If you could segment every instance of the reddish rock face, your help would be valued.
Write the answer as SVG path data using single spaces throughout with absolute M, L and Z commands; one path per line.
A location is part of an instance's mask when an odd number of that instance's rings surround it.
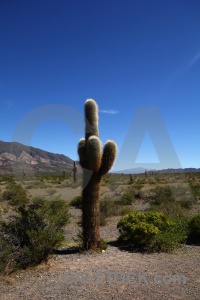
M 16 156 L 10 153 L 6 152 L 0 154 L 0 159 L 8 160 L 6 159 L 10 160 L 15 161 L 17 160 Z

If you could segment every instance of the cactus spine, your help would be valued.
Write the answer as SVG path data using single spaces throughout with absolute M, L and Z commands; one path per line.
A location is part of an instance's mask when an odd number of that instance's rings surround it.
M 83 237 L 83 244 L 84 250 L 95 250 L 100 248 L 100 187 L 101 177 L 109 171 L 112 166 L 115 159 L 117 150 L 117 146 L 115 142 L 111 140 L 107 141 L 102 151 L 101 141 L 98 136 L 98 107 L 96 103 L 93 99 L 88 99 L 85 103 L 85 138 L 80 139 L 78 146 L 78 152 L 80 160 L 80 163 L 83 169 L 83 185 L 82 196 L 83 200 L 82 215 Z

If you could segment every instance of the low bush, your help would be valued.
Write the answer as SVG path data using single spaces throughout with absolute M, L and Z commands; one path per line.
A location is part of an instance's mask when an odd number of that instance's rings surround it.
M 4 176 L 0 176 L 0 182 L 3 183 L 14 183 L 15 181 L 15 177 L 11 175 L 2 175 Z
M 81 209 L 82 207 L 82 196 L 81 195 L 77 195 L 79 196 L 75 196 L 70 202 L 70 205 L 77 208 Z
M 149 200 L 151 205 L 151 210 L 164 213 L 165 214 L 171 218 L 183 217 L 187 215 L 188 213 L 188 209 L 192 207 L 192 202 L 190 198 L 188 199 L 183 195 L 187 194 L 185 190 L 180 188 L 181 187 L 171 187 L 168 186 L 164 187 L 157 187 L 151 190 L 151 194 L 148 198 L 148 202 Z M 176 200 L 174 199 L 173 194 L 176 195 Z
M 118 222 L 117 227 L 120 234 L 119 241 L 135 248 L 142 251 L 147 251 L 152 252 L 159 251 L 170 251 L 186 241 L 187 233 L 186 229 L 188 225 L 181 226 L 178 221 L 173 221 L 165 215 L 161 213 L 155 212 L 148 212 L 144 213 L 136 212 L 124 217 Z
M 120 200 L 119 199 L 119 204 L 124 205 L 131 205 L 132 203 L 135 199 L 135 197 L 133 191 L 129 190 L 128 190 L 124 192 Z
M 169 204 L 170 203 L 164 202 L 159 205 L 155 205 L 151 206 L 151 211 L 159 212 L 163 213 L 169 217 L 172 218 L 176 218 L 183 217 L 187 216 L 188 212 L 188 211 L 185 207 L 181 206 L 179 202 L 173 202 Z
M 27 203 L 28 201 L 28 196 L 26 191 L 20 184 L 16 184 L 12 183 L 8 185 L 6 191 L 5 190 L 2 194 L 2 200 L 10 201 L 9 202 L 10 204 L 15 205 L 22 205 Z
M 197 183 L 190 183 L 190 187 L 196 201 L 198 201 L 200 198 L 200 183 L 199 182 Z
M 121 208 L 121 214 L 122 216 L 129 215 L 129 214 L 134 212 L 134 209 L 131 205 L 127 205 Z
M 173 250 L 186 243 L 187 239 L 188 229 L 188 219 L 186 218 L 177 218 L 172 221 L 174 221 L 174 225 L 168 230 L 163 231 L 158 234 L 155 240 L 154 249 L 154 251 L 159 251 L 168 252 Z
M 0 226 L 0 272 L 9 273 L 17 269 L 35 265 L 45 260 L 47 260 L 49 255 L 54 248 L 59 246 L 64 239 L 64 227 L 69 221 L 68 206 L 64 200 L 52 200 L 50 201 L 37 198 L 33 203 L 16 208 L 13 215 L 6 221 L 1 221 Z
M 151 189 L 151 196 L 149 197 L 152 204 L 153 205 L 159 205 L 165 202 L 173 202 L 174 200 L 172 193 L 172 192 L 171 188 L 167 186 L 168 187 L 157 187 L 159 186 L 155 187 L 157 188 Z
M 198 215 L 194 215 L 190 220 L 188 224 L 188 231 L 189 229 L 188 238 L 188 243 L 191 244 L 200 244 L 200 214 L 196 214 Z
M 106 225 L 106 219 L 111 216 L 115 216 L 120 215 L 121 211 L 121 207 L 116 201 L 109 197 L 106 197 L 100 201 L 100 225 L 102 226 Z

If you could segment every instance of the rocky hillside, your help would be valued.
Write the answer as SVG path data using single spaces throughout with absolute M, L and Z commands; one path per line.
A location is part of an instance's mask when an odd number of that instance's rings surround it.
M 60 172 L 61 170 L 65 170 L 69 171 L 72 170 L 73 164 L 73 160 L 66 156 L 62 154 L 56 154 L 49 152 L 30 146 L 26 146 L 17 142 L 8 142 L 0 141 L 0 173 L 10 173 L 14 169 L 18 168 L 23 171 L 23 170 L 29 173 L 31 170 L 37 172 Z

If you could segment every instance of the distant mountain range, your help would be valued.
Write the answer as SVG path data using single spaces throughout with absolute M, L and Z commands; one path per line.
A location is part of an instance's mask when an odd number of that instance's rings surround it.
M 173 168 L 158 170 L 150 170 L 140 167 L 139 168 L 125 169 L 127 170 L 114 171 L 110 173 L 121 174 L 140 174 L 145 173 L 146 170 L 148 174 L 152 172 L 157 173 L 187 173 L 196 172 L 200 172 L 200 168 L 193 168 L 173 169 Z
M 27 146 L 16 142 L 8 142 L 0 141 L 0 174 L 8 174 L 13 172 L 13 170 L 17 171 L 20 175 L 20 172 L 29 173 L 56 173 L 64 171 L 71 172 L 72 170 L 74 161 L 68 157 L 62 154 L 56 154 L 39 149 L 31 146 Z M 78 163 L 78 170 L 80 167 Z
M 124 174 L 140 174 L 145 172 L 146 170 L 145 168 L 139 167 L 138 168 L 126 169 L 127 170 L 114 171 L 111 173 L 119 174 L 123 173 Z
M 36 148 L 31 146 L 27 146 L 17 142 L 8 142 L 0 141 L 0 174 L 9 174 L 16 173 L 20 175 L 24 174 L 42 174 L 46 173 L 53 174 L 61 174 L 61 172 L 65 171 L 70 174 L 72 173 L 73 165 L 74 161 L 67 156 L 60 154 L 56 154 Z M 193 172 L 200 172 L 200 169 L 193 168 L 177 169 L 153 170 L 147 170 L 144 168 L 141 167 L 111 172 L 111 173 L 136 174 L 140 174 L 145 172 L 168 173 Z M 81 172 L 81 168 L 79 162 L 75 161 L 79 172 Z

